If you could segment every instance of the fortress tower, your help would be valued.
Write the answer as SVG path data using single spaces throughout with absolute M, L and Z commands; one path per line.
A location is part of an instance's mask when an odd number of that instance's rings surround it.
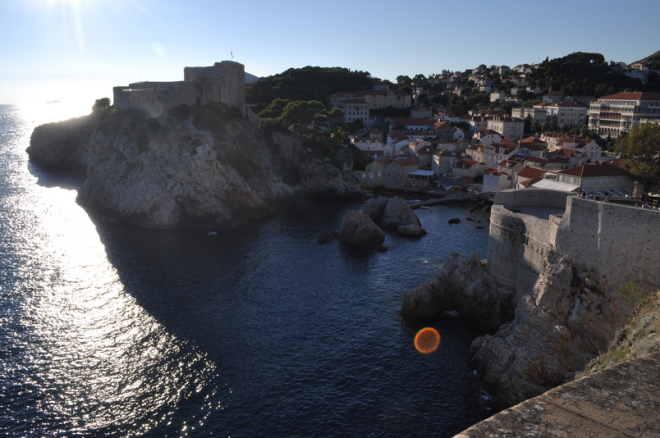
M 184 80 L 175 82 L 142 82 L 132 83 L 127 87 L 113 87 L 114 107 L 121 109 L 140 109 L 145 111 L 151 116 L 164 120 L 169 110 L 179 105 L 222 103 L 238 108 L 242 111 L 245 106 L 245 74 L 243 65 L 233 61 L 223 61 L 208 67 L 184 67 Z

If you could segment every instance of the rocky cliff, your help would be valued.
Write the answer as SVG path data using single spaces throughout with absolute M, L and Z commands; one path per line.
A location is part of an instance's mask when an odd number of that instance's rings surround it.
M 616 291 L 604 284 L 600 284 L 590 272 L 578 269 L 569 258 L 550 252 L 532 290 L 514 289 L 501 284 L 485 269 L 485 265 L 475 254 L 468 259 L 454 253 L 435 278 L 426 284 L 405 293 L 402 314 L 411 317 L 428 316 L 451 310 L 484 323 L 493 330 L 493 334 L 474 339 L 469 355 L 469 360 L 500 406 L 507 407 L 540 394 L 573 378 L 594 357 L 606 350 L 620 324 L 623 310 Z
M 41 126 L 35 129 L 28 152 L 31 160 L 46 167 L 85 171 L 87 178 L 77 198 L 81 204 L 94 210 L 143 226 L 155 228 L 172 228 L 184 226 L 228 226 L 253 218 L 263 216 L 283 205 L 292 197 L 301 195 L 346 197 L 359 195 L 359 187 L 350 170 L 350 162 L 344 161 L 344 171 L 340 170 L 328 161 L 317 158 L 312 151 L 305 147 L 301 139 L 278 133 L 268 134 L 257 128 L 234 110 L 219 106 L 178 107 L 172 110 L 165 126 L 134 111 L 108 108 L 74 120 Z

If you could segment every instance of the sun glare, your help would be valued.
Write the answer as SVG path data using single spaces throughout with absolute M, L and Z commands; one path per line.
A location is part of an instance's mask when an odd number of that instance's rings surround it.
M 427 354 L 431 353 L 437 350 L 440 344 L 441 337 L 437 330 L 431 327 L 427 327 L 419 331 L 415 337 L 414 341 L 415 347 L 420 353 Z

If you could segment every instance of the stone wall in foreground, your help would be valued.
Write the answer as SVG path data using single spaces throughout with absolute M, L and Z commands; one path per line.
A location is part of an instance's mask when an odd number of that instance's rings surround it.
M 574 261 L 587 268 L 592 268 L 611 285 L 619 286 L 629 281 L 633 282 L 644 290 L 657 290 L 660 286 L 660 211 L 578 198 L 568 199 L 565 215 L 559 223 L 554 244 L 556 252 L 571 256 Z
M 488 270 L 502 283 L 522 290 L 532 286 L 549 251 L 553 250 L 560 255 L 569 255 L 578 266 L 594 271 L 611 286 L 617 287 L 631 281 L 646 290 L 657 290 L 660 286 L 660 211 L 643 209 L 617 204 L 583 199 L 560 192 L 544 190 L 503 191 L 497 195 L 491 214 L 490 236 L 488 258 Z M 511 211 L 520 206 L 542 206 L 566 209 L 563 216 L 555 215 L 546 220 Z

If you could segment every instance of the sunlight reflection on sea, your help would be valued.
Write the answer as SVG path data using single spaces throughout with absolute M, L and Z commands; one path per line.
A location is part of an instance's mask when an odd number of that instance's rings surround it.
M 138 229 L 98 218 L 94 220 L 74 201 L 82 181 L 72 177 L 48 173 L 28 162 L 25 151 L 35 125 L 86 113 L 90 110 L 41 103 L 31 107 L 0 106 L 0 398 L 0 433 L 10 436 L 284 436 L 447 436 L 484 417 L 479 381 L 465 363 L 466 350 L 479 329 L 454 317 L 428 321 L 443 337 L 437 351 L 422 355 L 414 347 L 414 335 L 421 327 L 407 327 L 398 314 L 403 290 L 423 282 L 452 250 L 485 252 L 487 230 L 477 230 L 467 221 L 448 227 L 447 218 L 466 213 L 453 210 L 418 211 L 429 235 L 417 241 L 387 235 L 388 253 L 352 251 L 335 244 L 317 245 L 318 232 L 336 228 L 349 204 L 312 203 L 233 230 L 219 231 L 215 240 L 198 230 L 163 231 Z

